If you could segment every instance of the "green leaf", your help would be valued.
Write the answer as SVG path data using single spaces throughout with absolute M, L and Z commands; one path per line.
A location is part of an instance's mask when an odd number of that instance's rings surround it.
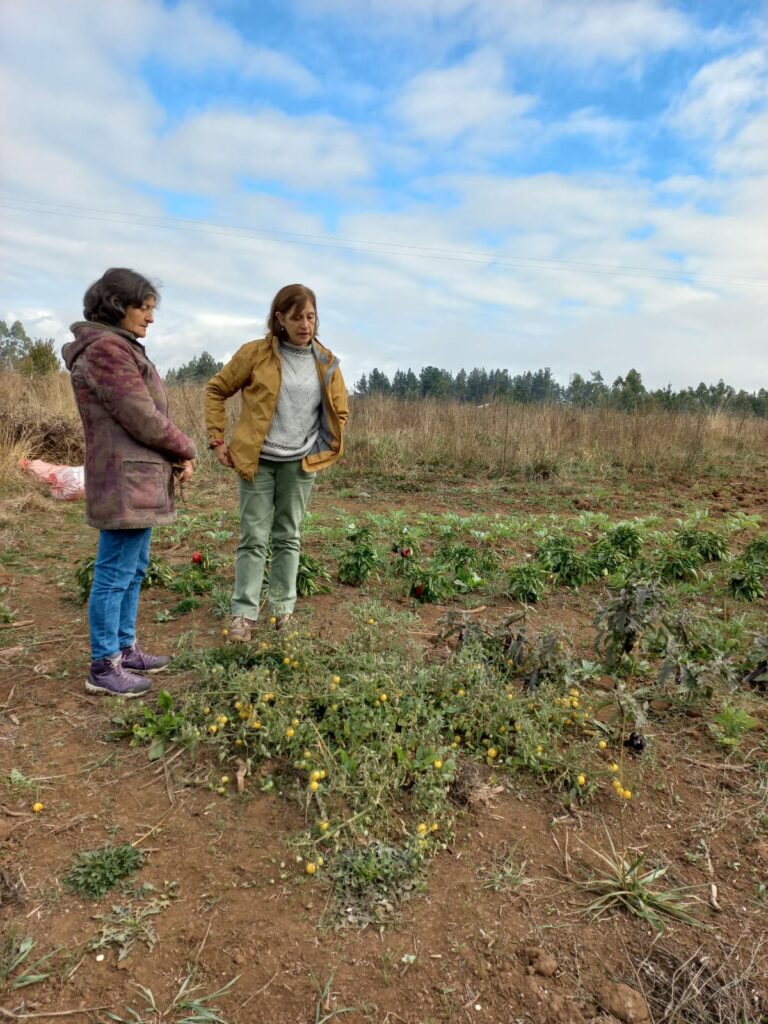
M 152 743 L 149 749 L 148 756 L 149 760 L 153 761 L 161 758 L 165 751 L 165 744 L 163 738 L 155 738 Z

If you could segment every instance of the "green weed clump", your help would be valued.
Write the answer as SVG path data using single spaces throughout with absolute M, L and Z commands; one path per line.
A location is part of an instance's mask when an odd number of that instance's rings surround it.
M 73 894 L 89 899 L 98 899 L 143 865 L 144 854 L 129 844 L 116 845 L 108 844 L 100 848 L 83 852 L 77 855 L 73 863 L 63 878 L 64 887 Z
M 30 937 L 21 935 L 16 928 L 10 928 L 0 939 L 0 993 L 6 990 L 14 991 L 45 980 L 50 977 L 51 971 L 41 971 L 40 967 L 52 957 L 56 951 L 54 950 L 30 962 L 30 956 L 35 946 L 35 941 Z
M 598 918 L 617 910 L 623 910 L 641 919 L 662 935 L 665 930 L 665 917 L 702 928 L 706 926 L 691 913 L 691 909 L 701 902 L 694 894 L 696 886 L 680 886 L 666 889 L 659 885 L 667 874 L 668 866 L 646 867 L 646 854 L 641 854 L 629 860 L 617 850 L 609 833 L 609 853 L 588 848 L 599 860 L 603 867 L 581 883 L 586 890 L 597 895 L 585 910 Z

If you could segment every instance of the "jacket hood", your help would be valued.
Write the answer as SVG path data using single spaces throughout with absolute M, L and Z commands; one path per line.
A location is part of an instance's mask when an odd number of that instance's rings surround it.
M 66 368 L 70 371 L 75 362 L 87 347 L 106 334 L 113 334 L 117 335 L 143 347 L 133 334 L 116 326 L 104 324 L 93 321 L 81 321 L 71 324 L 70 329 L 74 335 L 74 340 L 65 344 L 62 348 L 62 355 Z

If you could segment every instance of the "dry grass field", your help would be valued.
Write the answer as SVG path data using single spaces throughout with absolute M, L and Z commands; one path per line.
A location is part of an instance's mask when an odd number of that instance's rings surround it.
M 122 704 L 88 697 L 82 688 L 89 652 L 84 604 L 96 535 L 82 523 L 82 504 L 57 502 L 17 470 L 22 456 L 72 464 L 81 458 L 80 430 L 65 375 L 32 382 L 0 375 L 0 1020 L 148 1024 L 326 1024 L 340 1020 L 373 1024 L 765 1024 L 768 1019 L 768 423 L 756 420 L 575 411 L 558 407 L 468 406 L 372 399 L 354 402 L 346 457 L 316 484 L 306 522 L 295 629 L 285 636 L 264 621 L 251 645 L 227 645 L 224 636 L 237 532 L 235 481 L 204 450 L 174 526 L 154 532 L 152 572 L 139 609 L 142 642 L 175 655 L 172 671 L 157 679 L 150 699 Z M 176 389 L 173 415 L 202 443 L 202 389 Z

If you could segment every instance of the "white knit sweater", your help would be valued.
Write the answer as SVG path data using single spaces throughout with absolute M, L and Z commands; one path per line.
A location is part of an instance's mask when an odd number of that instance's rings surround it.
M 274 414 L 259 456 L 271 461 L 289 461 L 302 459 L 312 448 L 319 433 L 322 393 L 315 360 L 311 346 L 297 346 L 281 341 L 282 382 Z

